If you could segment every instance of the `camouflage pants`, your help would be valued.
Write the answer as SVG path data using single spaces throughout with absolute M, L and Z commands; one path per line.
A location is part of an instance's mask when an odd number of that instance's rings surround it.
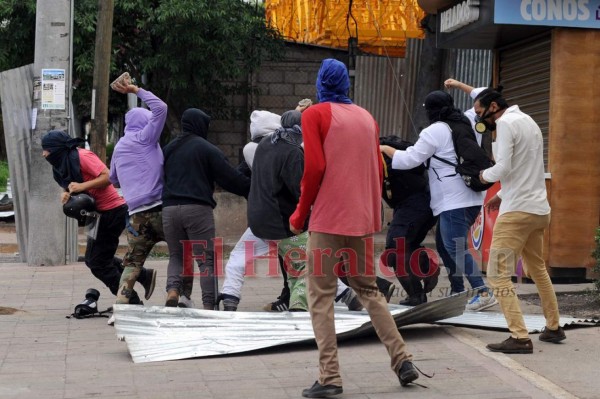
M 299 311 L 308 311 L 306 284 L 306 252 L 308 236 L 308 231 L 304 233 L 281 240 L 278 246 L 278 253 L 283 257 L 286 270 L 288 274 L 288 281 L 290 288 L 290 300 L 289 309 Z M 293 252 L 298 249 L 302 250 L 303 255 L 303 259 L 293 259 L 301 255 Z
M 139 212 L 129 216 L 127 228 L 128 251 L 123 260 L 123 265 L 124 269 L 120 280 L 119 289 L 116 304 L 125 304 L 129 303 L 129 298 L 147 257 L 156 243 L 165 240 L 162 221 L 162 212 L 159 210 L 149 209 L 151 210 Z

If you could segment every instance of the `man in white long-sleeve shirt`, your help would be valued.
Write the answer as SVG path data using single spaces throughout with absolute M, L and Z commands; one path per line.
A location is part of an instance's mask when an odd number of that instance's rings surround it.
M 425 108 L 431 125 L 421 131 L 418 141 L 405 151 L 397 150 L 389 146 L 382 145 L 380 150 L 392 159 L 392 169 L 411 169 L 430 160 L 428 171 L 431 199 L 430 204 L 434 217 L 439 215 L 436 233 L 436 248 L 448 271 L 452 294 L 465 291 L 463 276 L 466 277 L 471 287 L 479 290 L 467 305 L 469 311 L 478 311 L 491 307 L 497 303 L 492 293 L 486 286 L 476 263 L 467 248 L 467 233 L 480 211 L 483 200 L 483 195 L 468 188 L 453 166 L 443 161 L 456 162 L 457 157 L 452 138 L 452 130 L 465 129 L 473 134 L 471 124 L 459 109 L 455 108 L 453 98 L 447 92 L 435 91 L 428 94 L 425 100 Z
M 537 286 L 547 326 L 539 337 L 540 341 L 557 343 L 567 338 L 559 324 L 559 313 L 555 292 L 546 268 L 543 256 L 544 231 L 550 224 L 550 208 L 547 198 L 545 183 L 543 157 L 543 140 L 540 128 L 530 116 L 522 112 L 517 105 L 509 107 L 502 95 L 488 88 L 477 96 L 474 107 L 479 119 L 486 124 L 489 130 L 496 130 L 495 165 L 481 172 L 480 179 L 484 182 L 501 182 L 501 191 L 484 205 L 489 209 L 499 208 L 499 214 L 494 227 L 488 266 L 488 280 L 496 295 L 506 319 L 511 335 L 507 340 L 497 344 L 490 344 L 486 347 L 492 351 L 507 353 L 532 353 L 533 349 L 511 278 L 515 270 L 517 258 L 521 255 L 527 271 Z

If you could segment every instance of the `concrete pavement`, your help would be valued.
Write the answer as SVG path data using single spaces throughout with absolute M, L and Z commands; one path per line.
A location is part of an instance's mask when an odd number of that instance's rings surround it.
M 117 340 L 112 327 L 107 326 L 105 318 L 77 320 L 65 318 L 83 298 L 86 289 L 93 287 L 101 292 L 99 307 L 103 309 L 111 305 L 114 297 L 89 272 L 83 263 L 52 267 L 31 267 L 17 263 L 0 263 L 0 306 L 19 309 L 17 313 L 0 315 L 0 398 L 182 398 L 300 398 L 302 389 L 312 385 L 317 376 L 317 352 L 314 343 L 269 349 L 233 356 L 138 364 L 132 362 L 125 343 Z M 382 399 L 395 397 L 420 398 L 600 398 L 600 382 L 597 377 L 600 328 L 567 329 L 568 340 L 559 345 L 539 342 L 534 334 L 534 355 L 506 355 L 487 352 L 484 344 L 508 338 L 508 332 L 421 324 L 400 329 L 417 366 L 427 373 L 435 373 L 433 380 L 422 377 L 417 381 L 424 386 L 401 387 L 389 367 L 389 358 L 384 348 L 375 337 L 340 343 L 339 351 L 345 392 L 339 398 L 361 398 Z M 256 310 L 277 297 L 281 287 L 281 278 L 266 276 L 266 266 L 258 264 L 256 277 L 247 278 L 240 310 Z M 157 289 L 147 305 L 163 305 L 165 297 L 166 260 L 151 260 L 146 265 L 158 269 Z M 519 285 L 519 293 L 535 292 L 534 285 Z M 540 313 L 539 307 L 527 305 L 523 309 L 529 313 Z M 200 285 L 196 281 L 194 297 L 198 302 Z M 569 285 L 556 288 L 570 290 L 584 287 Z M 447 284 L 444 276 L 440 281 L 441 286 Z M 497 306 L 490 311 L 500 311 Z

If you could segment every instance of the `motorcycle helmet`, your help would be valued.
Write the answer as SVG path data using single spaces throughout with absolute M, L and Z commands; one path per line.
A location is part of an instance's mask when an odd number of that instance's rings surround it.
M 84 193 L 78 193 L 70 196 L 69 200 L 63 205 L 63 211 L 66 216 L 74 218 L 78 221 L 78 226 L 85 226 L 86 223 L 87 213 L 95 211 L 95 199 L 88 194 Z

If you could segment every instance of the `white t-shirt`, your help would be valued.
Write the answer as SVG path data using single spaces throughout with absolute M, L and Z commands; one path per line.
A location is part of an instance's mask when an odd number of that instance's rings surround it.
M 474 191 L 466 186 L 461 176 L 455 171 L 454 167 L 432 157 L 434 155 L 451 162 L 456 163 L 456 157 L 450 129 L 445 123 L 438 122 L 433 124 L 421 131 L 419 139 L 414 146 L 410 147 L 405 151 L 397 150 L 392 160 L 392 168 L 397 169 L 411 169 L 425 162 L 431 158 L 428 171 L 431 200 L 430 205 L 434 215 L 438 215 L 442 212 L 455 209 L 482 205 L 484 193 Z
M 483 177 L 486 181 L 493 182 L 500 181 L 502 188 L 499 195 L 502 199 L 499 213 L 518 211 L 541 215 L 550 214 L 550 208 L 547 198 L 543 158 L 543 138 L 540 128 L 530 116 L 520 111 L 519 107 L 515 105 L 508 108 L 496 122 L 497 127 L 496 146 L 494 153 L 496 164 L 483 172 Z

